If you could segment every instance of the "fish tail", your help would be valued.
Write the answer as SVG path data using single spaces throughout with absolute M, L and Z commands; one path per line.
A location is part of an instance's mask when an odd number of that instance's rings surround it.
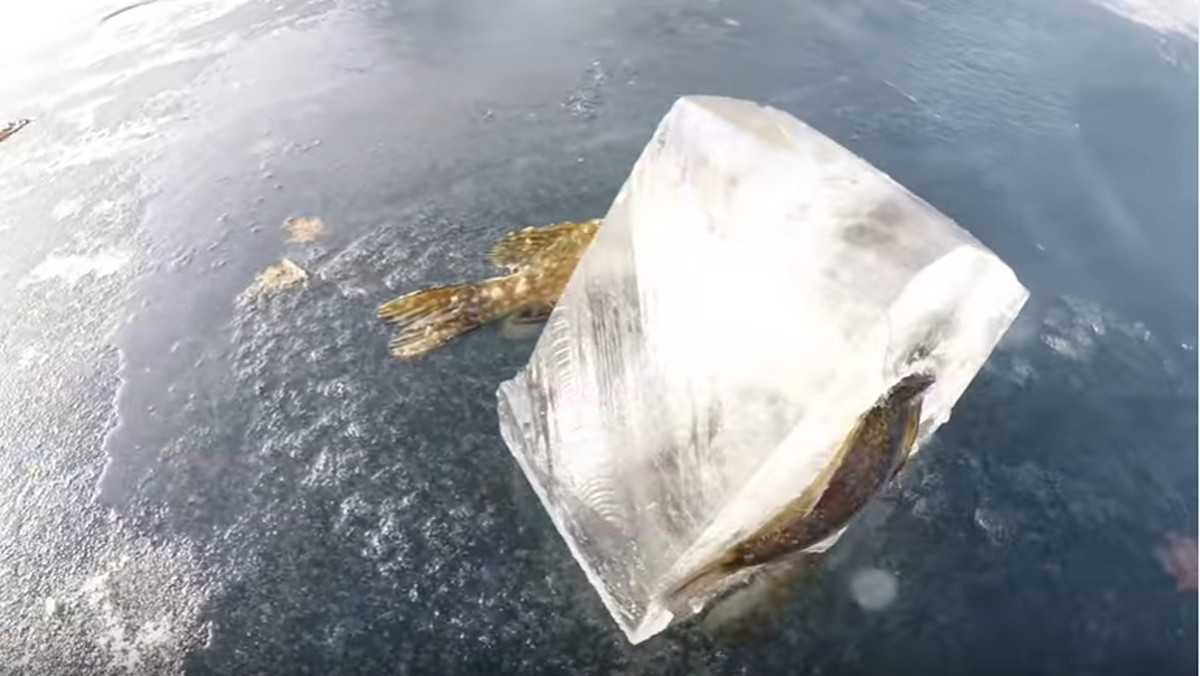
M 390 341 L 390 352 L 395 356 L 404 359 L 421 355 L 455 338 L 514 311 L 516 307 L 513 290 L 514 277 L 499 277 L 480 282 L 433 287 L 410 293 L 384 303 L 378 307 L 377 317 L 401 326 L 401 331 Z

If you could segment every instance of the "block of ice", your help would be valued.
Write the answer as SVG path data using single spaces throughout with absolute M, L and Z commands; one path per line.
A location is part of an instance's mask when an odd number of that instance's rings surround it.
M 838 144 L 786 113 L 745 101 L 715 97 L 684 97 L 673 106 L 640 156 L 545 326 L 528 365 L 497 392 L 503 437 L 581 567 L 630 642 L 641 642 L 690 612 L 665 598 L 674 583 L 755 528 L 819 477 L 852 425 L 897 379 L 919 366 L 937 376 L 924 401 L 918 445 L 943 421 L 1027 299 L 1027 292 L 1005 264 L 953 221 Z

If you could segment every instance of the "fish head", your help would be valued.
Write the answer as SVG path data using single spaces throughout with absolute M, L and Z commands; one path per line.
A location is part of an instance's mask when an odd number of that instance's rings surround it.
M 920 372 L 907 375 L 894 385 L 888 393 L 886 400 L 893 403 L 912 403 L 925 394 L 935 381 L 934 376 L 929 373 Z

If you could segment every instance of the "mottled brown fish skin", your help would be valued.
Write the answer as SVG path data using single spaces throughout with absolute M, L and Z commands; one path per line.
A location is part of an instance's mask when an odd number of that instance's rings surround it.
M 935 380 L 930 374 L 913 374 L 902 379 L 873 407 L 862 416 L 833 461 L 835 467 L 826 487 L 810 510 L 811 499 L 804 494 L 788 505 L 765 525 L 733 546 L 714 564 L 706 567 L 678 588 L 676 594 L 693 589 L 743 568 L 764 564 L 819 543 L 845 525 L 891 478 L 907 458 L 914 442 L 920 417 L 922 397 Z
M 816 504 L 808 515 L 779 524 L 773 520 L 765 531 L 761 531 L 736 546 L 732 553 L 732 561 L 736 566 L 756 565 L 812 545 L 831 535 L 847 523 L 887 482 L 911 449 L 921 412 L 921 396 L 933 382 L 932 377 L 921 374 L 907 376 L 896 385 L 882 401 L 866 413 L 827 487 Z
M 395 357 L 406 359 L 423 354 L 463 334 L 503 317 L 514 316 L 528 322 L 544 319 L 553 308 L 600 224 L 600 219 L 582 222 L 568 222 L 514 231 L 507 234 L 493 246 L 490 257 L 494 264 L 510 269 L 510 274 L 472 283 L 432 287 L 414 292 L 382 304 L 377 313 L 379 317 L 399 325 L 402 331 L 391 341 L 390 350 Z

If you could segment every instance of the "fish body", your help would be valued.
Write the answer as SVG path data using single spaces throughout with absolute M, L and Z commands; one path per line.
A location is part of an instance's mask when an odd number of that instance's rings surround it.
M 769 563 L 817 545 L 841 529 L 899 470 L 907 459 L 917 434 L 923 395 L 935 380 L 930 374 L 913 374 L 903 378 L 874 406 L 861 416 L 830 464 L 826 474 L 828 481 L 819 480 L 761 527 L 732 546 L 715 562 L 704 567 L 676 589 L 675 597 L 685 597 L 739 570 Z
M 493 245 L 489 257 L 493 265 L 508 269 L 508 274 L 477 282 L 426 288 L 386 302 L 379 307 L 377 316 L 401 326 L 401 332 L 391 340 L 390 352 L 398 358 L 410 358 L 423 354 L 465 333 L 498 319 L 509 317 L 519 323 L 541 322 L 549 315 L 601 223 L 599 219 L 581 222 L 564 222 L 546 226 L 526 228 L 508 233 Z

